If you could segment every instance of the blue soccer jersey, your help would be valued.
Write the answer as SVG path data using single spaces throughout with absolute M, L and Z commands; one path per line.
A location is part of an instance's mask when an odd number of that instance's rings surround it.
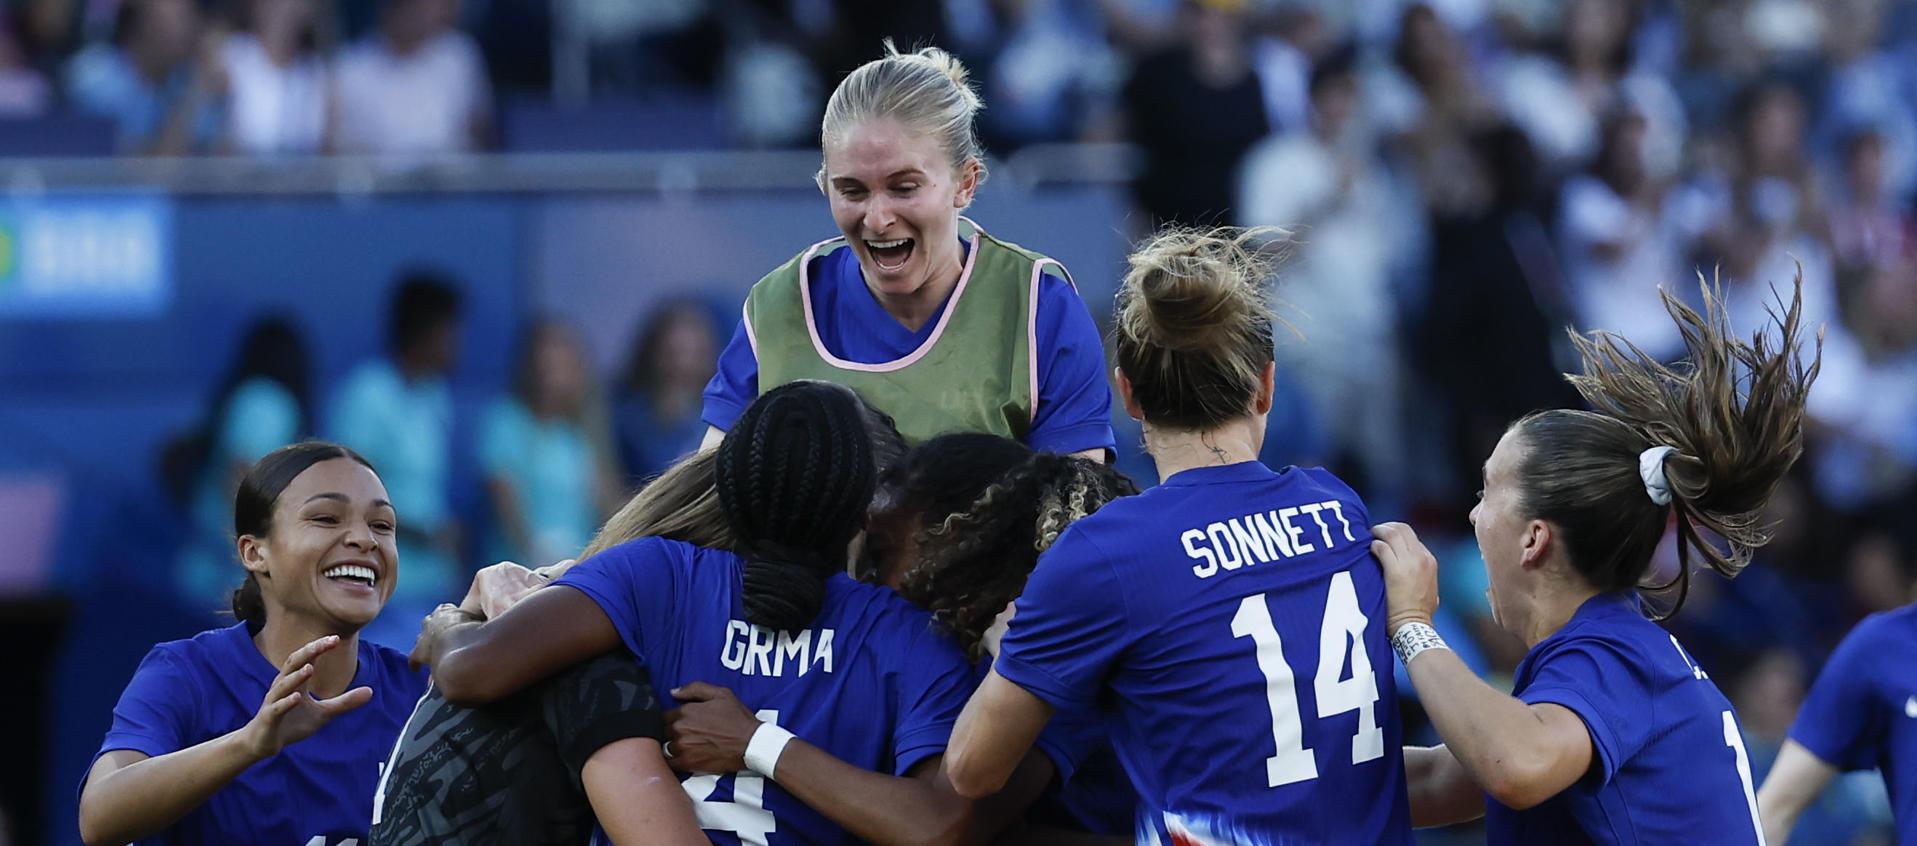
M 1324 470 L 1291 468 L 1279 472 L 1248 462 L 1179 472 L 1143 495 L 1117 500 L 1073 524 L 1042 557 L 1021 599 L 995 667 L 999 674 L 1062 710 L 1103 709 L 1116 753 L 1140 794 L 1136 834 L 1142 843 L 1407 844 L 1410 830 L 1381 571 L 1369 553 L 1368 513 L 1353 491 Z
M 1590 773 L 1571 787 L 1536 807 L 1518 812 L 1488 799 L 1486 816 L 1487 844 L 1666 844 L 1750 846 L 1761 841 L 1749 761 L 1732 706 L 1670 633 L 1642 616 L 1635 594 L 1603 594 L 1586 601 L 1564 627 L 1529 650 L 1516 671 L 1514 694 L 1528 704 L 1554 703 L 1575 712 L 1588 727 L 1595 755 Z
M 1917 605 L 1870 616 L 1858 624 L 1834 652 L 1812 686 L 1789 735 L 1826 763 L 1845 771 L 1879 769 L 1892 801 L 1899 844 L 1917 844 L 1917 658 L 1912 655 L 1912 644 L 1917 642 Z
M 1025 442 L 1035 450 L 1067 453 L 1116 446 L 1109 418 L 1112 403 L 1102 340 L 1087 306 L 1071 284 L 1059 276 L 1044 273 L 1038 282 L 1036 322 L 1032 354 L 1039 358 L 1035 417 Z M 938 328 L 949 299 L 915 332 L 898 323 L 869 292 L 853 250 L 841 249 L 813 259 L 811 293 L 821 343 L 837 357 L 864 364 L 879 364 L 904 358 L 920 348 Z M 702 418 L 711 426 L 727 430 L 759 393 L 759 366 L 743 320 L 720 355 L 715 374 L 705 390 Z
M 698 680 L 728 688 L 758 714 L 856 767 L 902 775 L 929 757 L 942 754 L 975 680 L 959 647 L 932 626 L 930 616 L 885 588 L 831 575 L 822 609 L 810 628 L 800 632 L 774 632 L 746 622 L 742 601 L 743 559 L 733 554 L 660 538 L 644 538 L 606 550 L 576 566 L 557 582 L 581 590 L 604 610 L 631 651 L 648 666 L 663 709 L 676 708 L 667 691 Z M 853 843 L 851 836 L 769 780 L 747 773 L 722 776 L 695 776 L 683 780 L 702 826 L 715 843 L 780 845 Z
M 173 826 L 141 842 L 147 844 L 260 844 L 264 846 L 356 846 L 367 841 L 379 771 L 426 687 L 426 675 L 408 669 L 406 655 L 363 639 L 358 641 L 358 668 L 350 687 L 371 686 L 374 696 L 368 704 L 335 718 L 315 734 L 250 767 Z M 156 758 L 239 730 L 256 715 L 278 671 L 258 650 L 243 623 L 156 645 L 145 657 L 114 709 L 112 725 L 96 757 L 115 750 L 133 750 Z

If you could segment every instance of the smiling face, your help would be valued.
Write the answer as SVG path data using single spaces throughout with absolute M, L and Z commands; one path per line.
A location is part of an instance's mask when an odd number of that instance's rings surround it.
M 373 621 L 393 592 L 399 575 L 395 541 L 396 517 L 382 482 L 370 468 L 348 458 L 334 458 L 317 462 L 294 478 L 275 500 L 269 529 L 265 535 L 243 535 L 239 540 L 240 561 L 257 578 L 268 609 L 268 622 L 289 617 L 310 620 L 329 631 L 352 632 Z
M 823 183 L 835 221 L 858 257 L 866 283 L 882 301 L 942 301 L 960 271 L 957 223 L 959 211 L 969 205 L 978 184 L 978 163 L 970 160 L 955 167 L 933 137 L 910 132 L 896 120 L 881 118 L 858 124 L 825 146 Z

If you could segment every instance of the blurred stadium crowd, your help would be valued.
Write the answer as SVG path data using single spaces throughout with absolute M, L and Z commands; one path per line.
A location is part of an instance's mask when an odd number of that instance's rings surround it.
M 122 154 L 433 156 L 515 148 L 514 115 L 620 114 L 685 130 L 670 146 L 803 148 L 812 145 L 829 85 L 890 38 L 951 48 L 972 66 L 987 104 L 982 130 L 995 156 L 1036 144 L 1114 140 L 1136 146 L 1134 236 L 1155 223 L 1282 225 L 1297 232 L 1278 290 L 1301 337 L 1280 343 L 1283 398 L 1265 454 L 1270 462 L 1327 462 L 1374 502 L 1375 517 L 1410 517 L 1443 542 L 1446 627 L 1481 673 L 1508 674 L 1523 650 L 1492 625 L 1466 515 L 1482 462 L 1506 424 L 1529 409 L 1578 403 L 1557 375 L 1571 363 L 1561 326 L 1617 330 L 1660 358 L 1682 348 L 1655 289 L 1695 293 L 1694 274 L 1720 276 L 1745 327 L 1801 272 L 1808 323 L 1825 327 L 1806 458 L 1776 502 L 1776 540 L 1736 582 L 1702 577 L 1673 627 L 1740 709 L 1760 781 L 1826 651 L 1863 615 L 1911 602 L 1917 573 L 1917 277 L 1911 200 L 1917 192 L 1917 4 L 1879 0 L 1482 0 L 1321 2 L 1264 0 L 557 0 L 10 0 L 0 24 L 0 115 L 6 125 L 88 120 Z M 388 318 L 389 357 L 364 364 L 327 396 L 312 388 L 309 339 L 281 320 L 259 321 L 211 394 L 201 424 L 172 441 L 158 465 L 194 528 L 173 558 L 182 602 L 213 603 L 231 584 L 230 495 L 239 467 L 302 434 L 341 438 L 376 461 L 409 526 L 403 592 L 431 607 L 482 562 L 546 563 L 579 548 L 623 492 L 699 442 L 700 396 L 737 303 L 675 302 L 648 315 L 620 373 L 596 373 L 567 325 L 538 322 L 517 342 L 513 377 L 478 423 L 473 455 L 451 454 L 445 372 L 455 365 L 460 281 L 424 271 L 396 281 Z M 1867 778 L 1840 781 L 1792 843 L 1888 843 L 1881 785 Z M 1156 478 L 1121 418 L 1121 463 L 1144 484 Z M 478 465 L 485 490 L 449 490 L 448 466 Z M 622 122 L 608 120 L 601 148 L 620 147 Z M 386 622 L 418 619 L 399 604 Z

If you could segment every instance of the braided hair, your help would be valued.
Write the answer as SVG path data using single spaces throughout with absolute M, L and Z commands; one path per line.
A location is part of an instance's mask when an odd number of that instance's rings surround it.
M 875 473 L 872 441 L 859 400 L 850 389 L 824 382 L 802 381 L 782 385 L 761 395 L 739 418 L 718 447 L 714 472 L 720 505 L 744 558 L 743 593 L 747 619 L 756 625 L 789 632 L 803 628 L 816 617 L 824 601 L 826 577 L 843 569 L 848 545 L 861 526 L 872 493 Z
M 981 657 L 983 634 L 1006 605 L 1020 595 L 1039 558 L 1073 522 L 1092 513 L 1113 500 L 1140 492 L 1136 484 L 1113 466 L 1069 455 L 1037 453 L 992 485 L 969 506 L 921 532 L 919 561 L 904 577 L 901 595 L 933 612 L 974 659 Z

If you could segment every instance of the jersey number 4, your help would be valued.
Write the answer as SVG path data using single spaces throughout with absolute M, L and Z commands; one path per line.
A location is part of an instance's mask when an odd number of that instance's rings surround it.
M 1354 710 L 1358 711 L 1358 729 L 1351 742 L 1351 761 L 1356 764 L 1382 758 L 1385 740 L 1375 713 L 1380 696 L 1363 635 L 1368 622 L 1359 606 L 1350 572 L 1339 572 L 1331 578 L 1319 639 L 1319 657 L 1313 687 L 1318 719 Z M 1231 623 L 1234 638 L 1250 638 L 1255 646 L 1257 664 L 1264 678 L 1277 754 L 1266 759 L 1269 788 L 1318 778 L 1314 753 L 1303 745 L 1302 719 L 1294 673 L 1283 654 L 1281 641 L 1264 595 L 1245 597 Z M 1348 657 L 1351 669 L 1350 678 L 1340 678 Z
M 694 803 L 695 816 L 702 829 L 733 832 L 744 846 L 767 846 L 769 835 L 777 830 L 776 818 L 764 806 L 765 778 L 755 773 L 744 771 L 731 775 L 696 775 L 683 781 L 682 786 Z M 723 779 L 732 781 L 733 801 L 710 801 Z M 777 725 L 778 712 L 774 710 L 760 710 L 755 715 L 762 721 Z

